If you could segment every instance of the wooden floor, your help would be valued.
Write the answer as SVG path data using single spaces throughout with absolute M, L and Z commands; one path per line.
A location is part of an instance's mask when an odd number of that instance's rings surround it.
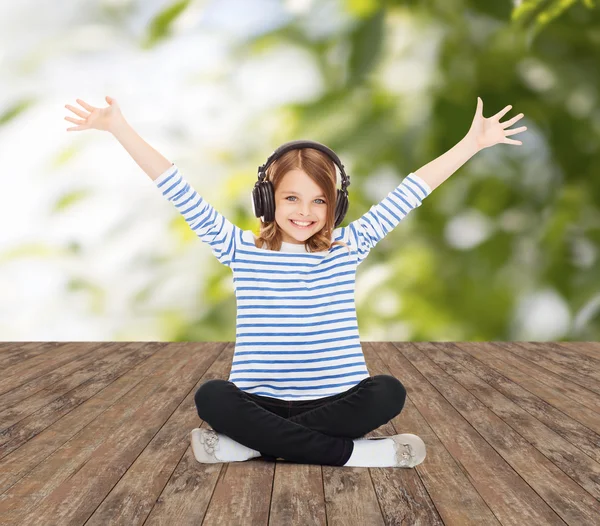
M 0 342 L 0 524 L 20 525 L 217 525 L 440 525 L 600 525 L 600 342 L 561 343 L 447 342 L 419 343 L 361 342 L 370 373 L 394 375 L 405 385 L 408 395 L 402 414 L 366 436 L 384 436 L 407 432 L 421 436 L 427 445 L 427 459 L 415 468 L 350 468 L 252 460 L 219 464 L 196 463 L 189 445 L 189 431 L 195 427 L 209 427 L 195 413 L 194 392 L 208 379 L 228 377 L 233 355 L 233 343 L 81 342 Z

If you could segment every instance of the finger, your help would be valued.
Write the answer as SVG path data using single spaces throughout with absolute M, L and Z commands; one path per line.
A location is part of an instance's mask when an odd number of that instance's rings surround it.
M 522 143 L 521 141 L 513 140 L 505 138 L 504 143 L 511 144 L 522 145 Z
M 508 121 L 501 123 L 503 128 L 508 128 L 522 118 L 523 118 L 524 114 L 522 113 L 514 117 Z
M 511 135 L 522 132 L 528 129 L 524 126 L 522 127 L 510 130 L 506 130 L 505 135 L 506 136 Z
M 91 112 L 92 111 L 96 108 L 86 103 L 80 99 L 76 99 L 77 102 L 86 109 Z
M 89 114 L 87 115 L 81 110 L 72 106 L 68 105 L 65 105 L 66 108 L 72 111 L 76 114 L 81 117 L 86 118 Z
M 498 120 L 508 112 L 512 107 L 512 105 L 508 105 L 498 113 L 491 117 L 491 119 L 495 119 Z
M 76 124 L 80 125 L 84 125 L 85 123 L 85 121 L 72 118 L 67 116 L 66 118 L 65 116 L 65 120 L 67 120 Z

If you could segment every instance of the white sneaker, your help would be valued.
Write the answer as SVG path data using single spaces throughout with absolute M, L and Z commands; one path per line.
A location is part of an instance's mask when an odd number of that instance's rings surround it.
M 197 461 L 203 463 L 220 463 L 224 461 L 217 458 L 214 452 L 218 445 L 219 439 L 218 435 L 214 430 L 198 428 L 194 428 L 191 432 L 191 444 L 194 455 Z
M 416 435 L 408 433 L 395 435 L 390 437 L 394 442 L 396 451 L 396 466 L 411 468 L 423 462 L 426 455 L 426 449 L 425 444 L 421 438 Z

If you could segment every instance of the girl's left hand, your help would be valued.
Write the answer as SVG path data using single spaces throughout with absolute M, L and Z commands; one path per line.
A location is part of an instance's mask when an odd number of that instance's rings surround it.
M 499 121 L 512 107 L 511 105 L 507 106 L 492 117 L 484 118 L 482 113 L 483 107 L 483 103 L 480 97 L 478 97 L 476 112 L 474 119 L 466 137 L 472 140 L 478 151 L 499 143 L 522 145 L 521 141 L 506 138 L 511 135 L 525 131 L 527 127 L 523 126 L 519 128 L 509 130 L 505 130 L 524 116 L 522 113 L 505 122 L 501 123 Z

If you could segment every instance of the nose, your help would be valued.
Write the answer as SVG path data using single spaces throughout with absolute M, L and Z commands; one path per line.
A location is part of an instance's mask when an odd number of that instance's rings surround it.
M 311 216 L 311 212 L 310 205 L 308 204 L 303 204 L 301 207 L 301 215 L 305 217 L 309 217 Z

